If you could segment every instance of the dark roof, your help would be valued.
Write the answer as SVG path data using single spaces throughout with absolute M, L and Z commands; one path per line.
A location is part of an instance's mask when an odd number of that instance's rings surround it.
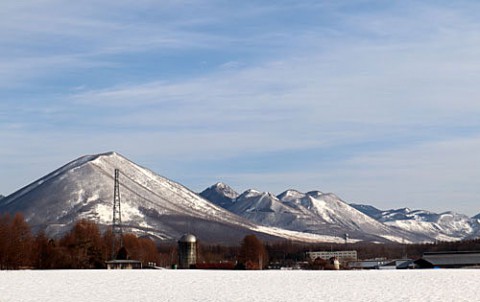
M 477 251 L 473 252 L 433 252 L 425 253 L 421 259 L 435 266 L 444 267 L 458 267 L 467 266 L 480 265 L 480 252 Z
M 480 251 L 442 251 L 438 252 L 424 252 L 423 254 L 424 256 L 429 255 L 464 255 L 475 254 L 479 254 L 480 256 Z
M 137 264 L 142 262 L 138 260 L 108 260 L 110 261 L 105 261 L 105 263 L 110 264 Z

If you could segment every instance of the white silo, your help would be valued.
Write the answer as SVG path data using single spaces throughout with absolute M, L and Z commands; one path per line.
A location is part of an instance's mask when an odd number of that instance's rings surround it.
M 196 264 L 197 258 L 197 241 L 195 236 L 191 234 L 185 234 L 179 239 L 178 244 L 179 266 L 180 269 L 187 269 L 191 267 Z

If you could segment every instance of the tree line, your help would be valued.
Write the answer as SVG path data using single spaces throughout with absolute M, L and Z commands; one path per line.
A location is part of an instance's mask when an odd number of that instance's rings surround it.
M 119 255 L 123 259 L 132 259 L 141 261 L 144 266 L 155 265 L 163 267 L 169 267 L 178 262 L 178 250 L 175 242 L 164 243 L 160 247 L 150 238 L 138 237 L 134 234 L 128 233 L 123 235 L 123 248 L 112 254 L 113 240 L 120 240 L 114 236 L 111 229 L 108 229 L 102 234 L 98 225 L 94 222 L 83 219 L 76 222 L 71 230 L 58 239 L 49 238 L 44 231 L 33 234 L 23 215 L 17 212 L 13 217 L 8 214 L 0 215 L 0 270 L 31 269 L 106 269 L 106 261 L 111 260 L 113 254 Z M 255 235 L 247 235 L 238 247 L 229 247 L 217 245 L 200 245 L 198 259 L 201 263 L 215 264 L 228 262 L 235 264 L 237 269 L 262 269 L 268 265 L 268 254 L 264 245 Z M 119 242 L 115 242 L 115 246 L 119 246 Z
M 21 214 L 16 214 L 12 218 L 8 213 L 0 217 L 0 269 L 20 269 L 24 268 L 39 269 L 101 269 L 106 267 L 105 261 L 111 259 L 114 236 L 110 229 L 101 234 L 99 227 L 96 223 L 84 219 L 77 222 L 71 230 L 59 239 L 50 238 L 42 231 L 32 235 L 30 227 Z M 129 258 L 142 261 L 144 264 L 161 262 L 161 256 L 154 241 L 148 238 L 139 238 L 133 234 L 125 234 L 122 239 Z
M 105 261 L 111 260 L 113 240 L 117 240 L 110 229 L 102 233 L 98 225 L 94 222 L 86 220 L 79 220 L 69 232 L 57 239 L 49 238 L 43 231 L 33 234 L 30 227 L 21 214 L 16 214 L 12 217 L 8 214 L 0 215 L 0 270 L 25 268 L 38 269 L 101 269 L 106 267 Z M 263 269 L 268 267 L 271 262 L 281 266 L 292 266 L 300 262 L 307 263 L 306 252 L 311 251 L 321 251 L 356 250 L 360 259 L 384 258 L 391 259 L 409 258 L 416 259 L 422 256 L 423 252 L 444 251 L 469 251 L 480 250 L 480 239 L 476 239 L 451 242 L 442 242 L 419 244 L 404 244 L 396 243 L 376 244 L 363 242 L 344 244 L 334 244 L 328 243 L 312 244 L 287 241 L 268 243 L 263 243 L 254 235 L 246 235 L 238 246 L 227 246 L 202 244 L 197 247 L 198 254 L 197 258 L 199 263 L 208 264 L 210 268 Z M 160 245 L 150 238 L 140 237 L 129 233 L 123 235 L 123 241 L 126 252 L 125 258 L 139 260 L 146 266 L 154 263 L 158 266 L 169 267 L 178 262 L 178 252 L 176 242 L 164 242 Z

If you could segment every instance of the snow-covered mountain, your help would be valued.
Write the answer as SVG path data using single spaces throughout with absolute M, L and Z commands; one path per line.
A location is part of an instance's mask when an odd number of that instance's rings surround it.
M 235 191 L 229 186 L 223 183 L 219 182 L 214 185 L 206 189 L 199 194 L 201 196 L 207 200 L 211 202 L 224 208 L 228 208 L 232 204 L 239 194 Z
M 303 221 L 305 224 L 307 217 L 298 211 L 283 204 L 277 197 L 270 193 L 262 193 L 252 189 L 246 191 L 235 199 L 233 203 L 228 207 L 226 209 L 249 220 L 262 225 L 276 227 L 303 232 L 307 232 L 304 226 L 300 225 L 291 226 L 297 221 Z
M 449 241 L 458 240 L 477 236 L 479 229 L 479 219 L 471 218 L 465 215 L 452 212 L 445 212 L 439 214 L 423 210 L 412 210 L 408 208 L 394 209 L 383 211 L 375 208 L 371 206 L 352 204 L 352 206 L 375 219 L 389 226 L 416 234 L 421 235 L 425 235 L 434 240 Z
M 303 193 L 293 190 L 288 190 L 277 196 L 271 193 L 249 189 L 234 199 L 230 197 L 227 202 L 218 203 L 216 200 L 223 200 L 221 196 L 215 195 L 215 200 L 212 200 L 226 209 L 253 222 L 266 226 L 279 228 L 306 233 L 326 235 L 342 238 L 344 234 L 348 234 L 352 238 L 373 241 L 384 241 L 388 240 L 399 241 L 420 241 L 429 240 L 424 236 L 415 234 L 392 228 L 374 219 L 352 207 L 333 194 L 327 194 L 317 191 Z M 216 190 L 217 194 L 221 194 L 223 190 Z
M 135 164 L 117 153 L 112 152 L 103 154 L 84 156 L 64 166 L 1 200 L 0 205 L 0 212 L 22 212 L 33 229 L 45 229 L 49 235 L 59 235 L 69 230 L 74 222 L 82 218 L 93 220 L 102 225 L 111 225 L 114 181 L 114 169 L 120 169 L 120 188 L 122 219 L 123 224 L 129 231 L 152 236 L 165 240 L 176 240 L 185 232 L 194 232 L 201 241 L 237 243 L 247 234 L 254 233 L 264 239 L 283 238 L 302 241 L 322 241 L 326 238 L 284 230 L 259 226 L 224 209 L 211 203 L 185 187 Z
M 342 242 L 344 233 L 348 233 L 352 241 L 364 240 L 373 241 L 398 241 L 413 242 L 470 238 L 480 235 L 480 216 L 472 218 L 450 212 L 440 214 L 406 209 L 383 211 L 367 205 L 349 205 L 333 194 L 316 191 L 305 193 L 289 190 L 279 195 L 251 190 L 246 191 L 240 195 L 226 184 L 218 183 L 198 195 L 184 186 L 137 165 L 115 152 L 95 155 L 87 155 L 73 161 L 12 194 L 0 200 L 0 213 L 22 212 L 34 229 L 45 229 L 49 235 L 60 235 L 70 229 L 74 222 L 82 218 L 93 220 L 104 226 L 111 225 L 114 177 L 114 169 L 120 169 L 120 189 L 123 224 L 127 229 L 141 235 L 149 235 L 164 240 L 177 240 L 184 232 L 193 232 L 203 241 L 222 243 L 237 243 L 247 234 L 253 233 L 265 240 L 284 238 L 290 240 L 316 242 Z

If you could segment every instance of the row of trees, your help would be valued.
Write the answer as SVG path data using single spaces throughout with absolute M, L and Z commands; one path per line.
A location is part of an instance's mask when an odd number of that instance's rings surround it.
M 48 269 L 92 269 L 105 267 L 105 261 L 111 259 L 114 236 L 110 229 L 101 234 L 99 227 L 96 223 L 85 220 L 78 221 L 71 230 L 59 239 L 48 238 L 43 231 L 33 235 L 22 214 L 11 215 L 0 215 L 0 269 L 16 269 L 25 268 Z M 363 242 L 345 245 L 339 244 L 301 244 L 288 241 L 264 245 L 255 235 L 247 235 L 242 241 L 240 246 L 202 245 L 198 247 L 199 254 L 197 259 L 201 262 L 210 263 L 221 263 L 225 261 L 236 264 L 236 269 L 262 269 L 267 267 L 270 262 L 276 263 L 282 266 L 292 266 L 296 263 L 306 261 L 305 255 L 306 251 L 351 249 L 357 251 L 359 258 L 364 259 L 383 257 L 392 259 L 405 257 L 418 258 L 425 252 L 440 251 L 480 250 L 480 239 L 452 242 L 440 242 L 428 244 L 373 244 Z M 146 265 L 150 263 L 155 263 L 160 266 L 166 267 L 176 263 L 178 258 L 176 242 L 165 243 L 159 246 L 152 240 L 148 238 L 139 238 L 133 234 L 125 234 L 123 240 L 127 253 L 128 258 L 142 261 Z
M 110 259 L 112 254 L 112 241 L 114 237 L 109 229 L 101 235 L 98 225 L 93 222 L 85 220 L 78 221 L 71 230 L 61 238 L 56 240 L 47 237 L 43 231 L 33 235 L 22 214 L 16 214 L 13 218 L 7 214 L 0 217 L 0 269 L 17 269 L 24 268 L 47 269 L 96 269 L 105 267 L 105 261 Z M 144 263 L 160 263 L 162 254 L 158 253 L 156 245 L 150 238 L 139 238 L 133 234 L 126 234 L 123 238 L 125 248 L 130 258 L 142 261 Z
M 113 241 L 115 237 L 109 229 L 102 234 L 97 224 L 91 221 L 85 220 L 78 221 L 71 230 L 59 239 L 51 239 L 42 231 L 34 235 L 21 213 L 12 217 L 8 214 L 0 215 L 0 269 L 19 269 L 23 268 L 44 269 L 98 269 L 105 268 L 105 261 L 111 260 Z M 209 263 L 221 263 L 227 261 L 237 264 L 237 269 L 262 269 L 268 265 L 268 253 L 262 242 L 255 235 L 248 235 L 243 240 L 240 247 L 213 245 L 203 245 L 199 247 L 199 261 Z M 123 255 L 124 258 L 139 260 L 145 265 L 155 263 L 160 266 L 166 267 L 176 263 L 178 258 L 177 247 L 174 242 L 157 246 L 154 241 L 148 238 L 139 238 L 133 234 L 123 234 L 123 245 L 127 255 Z
M 443 242 L 412 244 L 391 243 L 377 244 L 366 242 L 351 243 L 347 244 L 317 243 L 313 244 L 288 241 L 277 242 L 264 244 L 253 235 L 248 235 L 242 241 L 240 247 L 214 246 L 201 246 L 199 250 L 203 256 L 198 258 L 211 262 L 223 260 L 237 261 L 236 269 L 256 269 L 265 268 L 270 264 L 274 264 L 280 266 L 292 267 L 300 263 L 305 263 L 304 268 L 314 268 L 307 257 L 305 252 L 312 251 L 321 251 L 356 250 L 359 258 L 362 259 L 385 258 L 390 259 L 400 259 L 406 257 L 414 259 L 420 258 L 424 252 L 447 251 L 480 251 L 480 239 L 465 240 L 452 242 Z
M 22 215 L 18 214 L 13 217 L 13 218 L 9 215 L 0 216 L 0 269 L 17 269 L 21 267 L 29 265 L 29 258 L 33 248 L 35 248 L 29 225 L 25 221 Z

